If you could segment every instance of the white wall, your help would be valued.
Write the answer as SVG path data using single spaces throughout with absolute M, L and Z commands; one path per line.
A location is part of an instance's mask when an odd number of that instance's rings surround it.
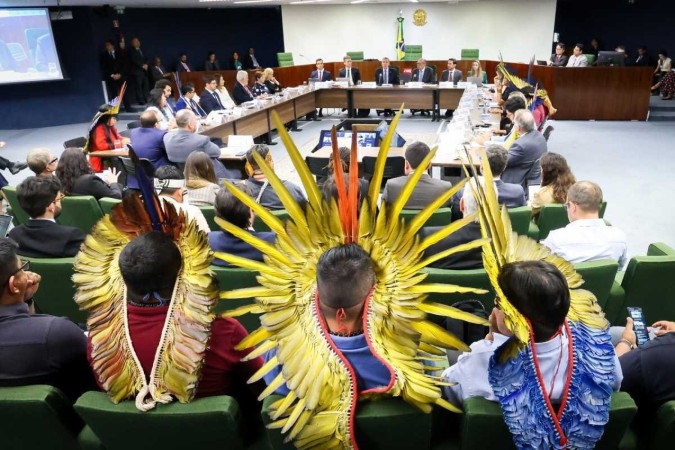
M 441 60 L 453 57 L 459 59 L 461 48 L 479 48 L 481 59 L 497 60 L 500 51 L 507 62 L 528 62 L 535 53 L 538 59 L 548 59 L 553 38 L 556 0 L 493 0 L 486 1 L 462 2 L 458 4 L 436 3 L 312 5 L 282 5 L 283 30 L 286 52 L 293 52 L 295 64 L 314 63 L 315 58 L 320 57 L 327 61 L 339 61 L 346 51 L 364 51 L 367 59 L 387 56 L 396 60 L 397 19 L 399 12 L 403 10 L 405 43 L 423 45 L 424 58 Z M 427 12 L 427 24 L 423 26 L 414 26 L 412 13 L 420 7 Z

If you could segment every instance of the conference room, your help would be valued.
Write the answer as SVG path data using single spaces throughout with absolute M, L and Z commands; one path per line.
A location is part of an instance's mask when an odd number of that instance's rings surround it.
M 74 398 L 45 382 L 19 388 L 0 374 L 0 445 L 4 448 L 48 448 L 58 440 L 66 448 L 134 448 L 147 445 L 262 448 L 515 448 L 536 438 L 516 430 L 501 398 L 470 391 L 464 382 L 486 378 L 461 372 L 470 359 L 460 349 L 482 354 L 485 334 L 501 333 L 493 307 L 506 313 L 505 325 L 519 339 L 515 319 L 509 318 L 505 292 L 487 263 L 490 207 L 506 205 L 505 216 L 494 220 L 516 232 L 511 239 L 530 239 L 584 279 L 567 278 L 565 286 L 590 290 L 617 357 L 615 384 L 603 380 L 606 425 L 589 448 L 656 448 L 675 437 L 675 396 L 648 401 L 633 394 L 630 370 L 642 348 L 663 341 L 675 316 L 669 279 L 675 275 L 675 216 L 671 204 L 675 107 L 668 101 L 672 29 L 657 19 L 675 8 L 668 1 L 490 0 L 421 1 L 307 0 L 156 0 L 107 2 L 94 0 L 0 1 L 0 165 L 3 184 L 3 236 L 19 237 L 30 224 L 44 219 L 69 229 L 79 240 L 72 254 L 55 257 L 27 253 L 18 242 L 19 271 L 5 270 L 8 297 L 0 297 L 0 355 L 2 351 L 3 305 L 9 304 L 11 280 L 26 272 L 36 313 L 60 317 L 88 332 L 93 385 Z M 122 217 L 133 224 L 131 200 L 142 206 L 153 191 L 208 235 L 183 225 L 184 241 L 172 234 L 184 262 L 174 290 L 154 289 L 137 299 L 124 273 L 122 249 L 108 240 Z M 180 343 L 176 354 L 168 336 L 202 335 L 178 329 L 192 312 L 163 313 L 153 338 L 168 348 L 140 349 L 137 332 L 97 309 L 125 281 L 124 313 L 141 321 L 143 300 L 174 312 L 181 292 L 196 288 L 195 279 L 217 279 L 209 288 L 222 298 L 211 303 L 207 339 L 225 336 L 225 321 L 243 343 L 213 356 L 213 345 Z M 571 296 L 568 331 L 560 324 L 554 363 L 542 360 L 542 405 L 562 411 L 560 392 L 574 392 L 565 377 L 574 372 L 565 350 L 578 332 L 578 312 L 575 293 Z M 618 237 L 610 253 L 585 258 L 583 244 L 564 252 L 561 233 L 581 227 L 587 220 Z M 26 187 L 46 174 L 58 180 L 60 188 L 40 216 L 28 205 Z M 349 276 L 323 253 L 357 243 L 373 260 Z M 108 359 L 118 343 L 127 367 L 140 368 L 133 388 L 118 397 Z M 157 371 L 205 358 L 188 390 L 165 386 Z M 367 296 L 366 303 L 330 305 L 322 273 L 347 292 Z M 252 384 L 233 378 L 215 389 L 210 364 L 218 357 Z M 533 135 L 542 153 L 514 176 L 514 161 Z M 574 447 L 569 425 L 559 419 L 538 427 L 564 436 Z M 352 356 L 340 346 L 359 338 L 369 359 Z M 587 66 L 556 67 L 560 48 L 566 58 L 585 58 Z M 187 263 L 188 248 L 201 249 L 212 264 Z M 375 284 L 359 294 L 361 274 L 372 270 Z M 160 156 L 140 155 L 151 140 L 164 150 Z M 535 325 L 521 350 L 540 346 Z M 520 189 L 516 202 L 508 201 L 502 183 Z M 118 327 L 106 348 L 100 326 Z M 42 230 L 35 237 L 36 249 L 52 247 Z M 589 214 L 583 203 L 594 194 L 600 201 Z M 414 293 L 415 303 L 383 304 Z M 495 181 L 495 193 L 485 186 L 488 169 Z M 38 413 L 29 433 L 23 418 Z M 99 279 L 97 264 L 114 274 Z M 650 342 L 640 342 L 642 325 Z M 359 259 L 359 253 L 333 255 Z

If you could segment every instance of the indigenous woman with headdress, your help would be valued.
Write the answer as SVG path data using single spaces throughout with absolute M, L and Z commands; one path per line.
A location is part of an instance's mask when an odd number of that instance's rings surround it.
M 91 129 L 89 135 L 89 139 L 87 143 L 87 151 L 92 152 L 117 149 L 122 148 L 125 142 L 125 138 L 120 135 L 116 127 L 117 116 L 116 112 L 113 112 L 108 104 L 100 106 L 99 111 L 100 115 Z M 103 166 L 101 158 L 90 155 L 90 163 L 95 172 L 103 172 Z

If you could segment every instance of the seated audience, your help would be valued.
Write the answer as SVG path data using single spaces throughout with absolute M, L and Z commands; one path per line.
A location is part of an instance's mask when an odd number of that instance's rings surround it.
M 165 131 L 159 129 L 159 120 L 156 112 L 152 111 L 144 111 L 140 117 L 141 127 L 135 128 L 131 130 L 130 138 L 132 147 L 139 158 L 148 159 L 152 164 L 155 169 L 167 165 L 171 164 L 168 158 L 164 142 Z M 127 187 L 131 189 L 138 189 L 138 183 L 135 176 L 129 175 L 127 178 Z
M 542 178 L 541 187 L 535 194 L 530 204 L 532 208 L 532 219 L 536 223 L 542 206 L 550 204 L 565 204 L 567 197 L 567 193 L 569 189 L 576 181 L 571 169 L 568 165 L 566 159 L 560 154 L 552 152 L 548 152 L 542 156 L 541 161 Z
M 259 97 L 263 98 L 269 96 L 269 91 L 264 83 L 265 79 L 265 74 L 261 71 L 257 71 L 254 76 L 255 80 L 253 87 L 251 89 L 252 94 L 254 98 Z
M 77 254 L 86 236 L 79 228 L 58 224 L 55 220 L 60 214 L 62 209 L 61 200 L 63 196 L 60 191 L 61 184 L 56 176 L 47 177 L 28 177 L 18 185 L 16 191 L 20 206 L 30 217 L 29 221 L 13 228 L 8 235 L 19 245 L 18 252 L 21 256 L 44 258 L 54 258 L 73 257 Z
M 481 238 L 481 231 L 478 216 L 474 221 L 470 223 L 428 248 L 424 252 L 424 258 L 428 258 L 456 246 L 468 243 Z M 482 251 L 480 247 L 477 248 L 452 254 L 432 263 L 429 267 L 448 269 L 471 269 L 483 267 Z M 459 204 L 459 208 L 465 218 L 478 210 L 478 206 L 472 191 L 471 186 L 476 187 L 474 178 L 464 186 L 462 197 Z M 419 235 L 421 240 L 435 233 L 445 227 L 439 226 L 432 227 L 424 227 L 420 230 Z M 480 183 L 484 186 L 484 182 L 481 178 Z
M 471 69 L 467 73 L 467 79 L 470 77 L 475 77 L 481 79 L 483 84 L 487 84 L 487 72 L 482 69 L 480 61 L 476 60 L 472 62 Z
M 172 91 L 172 86 L 171 82 L 167 79 L 162 79 L 156 81 L 154 85 L 154 89 L 161 89 L 163 92 L 168 104 L 171 109 L 172 114 L 175 109 L 175 102 L 173 98 Z
M 159 120 L 159 128 L 166 131 L 174 129 L 176 126 L 176 122 L 172 107 L 168 104 L 166 94 L 162 89 L 156 88 L 150 91 L 150 96 L 149 107 L 145 110 L 157 113 Z
M 647 47 L 645 46 L 641 46 L 638 50 L 638 55 L 632 65 L 637 66 L 650 66 L 652 65 L 650 56 L 649 56 Z
M 187 194 L 187 203 L 191 205 L 200 206 L 213 206 L 216 198 L 216 194 L 220 189 L 213 167 L 213 163 L 207 154 L 202 152 L 192 152 L 188 157 L 185 166 L 184 173 L 186 182 Z
M 285 209 L 278 196 L 255 160 L 252 154 L 255 152 L 265 159 L 266 163 L 273 169 L 274 166 L 269 148 L 265 145 L 257 145 L 249 150 L 246 155 L 246 171 L 249 177 L 245 182 L 251 192 L 251 196 L 260 204 L 269 209 Z M 306 201 L 305 195 L 300 187 L 289 181 L 282 181 L 286 188 L 298 203 L 302 203 Z
M 50 385 L 59 389 L 73 402 L 86 391 L 95 387 L 91 369 L 87 363 L 86 350 L 86 337 L 79 327 L 66 318 L 34 313 L 33 298 L 39 287 L 40 275 L 30 271 L 29 261 L 24 263 L 17 257 L 17 244 L 10 239 L 0 237 L 0 276 L 4 283 L 0 296 L 0 386 Z M 72 301 L 72 299 L 56 298 L 53 301 Z
M 217 71 L 221 70 L 220 65 L 217 59 L 216 60 L 216 55 L 214 51 L 210 51 L 208 54 L 207 59 L 205 63 L 205 71 Z
M 205 88 L 199 100 L 199 104 L 204 113 L 208 115 L 212 111 L 221 110 L 225 108 L 216 92 L 217 86 L 217 78 L 213 75 L 208 75 L 204 77 Z
M 230 109 L 236 106 L 225 86 L 225 81 L 223 76 L 218 73 L 216 77 L 217 81 L 217 87 L 215 92 L 219 97 L 221 103 L 225 109 Z
M 534 118 L 536 129 L 541 130 L 547 118 L 547 112 L 543 102 L 535 98 L 534 88 L 528 86 L 523 88 L 521 92 L 525 95 L 528 107 L 528 108 L 532 113 Z
M 164 142 L 169 161 L 182 165 L 186 162 L 191 152 L 198 151 L 206 153 L 211 159 L 217 179 L 227 179 L 240 178 L 238 171 L 231 171 L 226 168 L 219 159 L 221 152 L 220 148 L 214 143 L 207 136 L 196 133 L 197 121 L 195 114 L 192 111 L 184 109 L 177 113 L 176 123 L 178 127 L 178 131 L 171 133 L 167 133 L 164 137 Z
M 410 176 L 430 152 L 428 145 L 420 141 L 411 143 L 406 149 L 405 154 L 405 174 L 406 175 L 388 180 L 382 194 L 382 200 L 390 205 L 394 203 L 402 191 Z M 433 178 L 427 173 L 423 173 L 406 204 L 403 208 L 410 209 L 423 209 L 440 195 L 452 187 L 452 183 L 442 180 Z M 449 200 L 445 206 L 451 206 L 451 200 Z
M 273 244 L 275 240 L 275 233 L 271 232 L 257 232 L 252 228 L 255 215 L 252 210 L 226 189 L 220 189 L 216 195 L 215 206 L 215 212 L 216 216 L 225 220 L 236 226 L 248 231 L 255 236 L 263 240 Z M 208 236 L 210 246 L 213 251 L 223 252 L 257 261 L 263 261 L 263 254 L 258 250 L 249 244 L 225 230 L 219 231 L 211 231 Z M 214 257 L 213 264 L 215 265 L 229 267 L 231 264 Z M 244 192 L 250 195 L 250 191 L 246 185 L 238 183 L 237 187 Z
M 528 109 L 517 110 L 514 116 L 514 130 L 519 136 L 509 148 L 509 155 L 506 168 L 502 174 L 501 179 L 505 182 L 509 183 L 522 184 L 526 197 L 528 194 L 528 180 L 539 180 L 541 171 L 539 159 L 547 152 L 547 144 L 546 140 L 543 136 L 535 127 L 534 117 Z
M 283 87 L 278 80 L 274 77 L 274 73 L 273 69 L 268 67 L 264 70 L 265 80 L 265 84 L 270 94 L 274 94 L 281 91 Z
M 184 109 L 188 109 L 192 111 L 198 118 L 206 117 L 207 114 L 205 112 L 194 99 L 196 94 L 195 90 L 194 85 L 190 83 L 185 83 L 181 88 L 181 97 L 176 103 L 176 112 Z
M 339 154 L 346 185 L 349 181 L 349 173 L 351 157 L 351 150 L 347 147 L 339 147 Z M 359 188 L 359 196 L 362 200 L 367 197 L 369 189 L 369 181 L 363 178 L 358 178 Z M 324 185 L 334 179 L 334 162 L 332 156 L 329 160 L 327 168 L 330 176 L 322 180 L 317 180 L 317 184 L 322 181 Z M 325 199 L 330 197 L 324 195 Z M 334 198 L 338 198 L 336 194 Z
M 588 67 L 588 61 L 586 55 L 583 53 L 584 49 L 584 44 L 577 43 L 573 50 L 573 55 L 569 59 L 566 67 Z
M 508 150 L 513 143 L 517 139 L 518 135 L 514 126 L 513 121 L 515 113 L 519 110 L 527 108 L 527 102 L 525 97 L 520 91 L 515 91 L 510 93 L 510 94 L 502 106 L 503 112 L 502 119 L 500 122 L 500 129 L 503 130 L 504 136 L 493 136 L 491 140 L 498 142 L 504 142 L 504 147 Z M 485 143 L 486 139 L 475 138 L 477 142 L 481 145 Z
M 103 179 L 96 174 L 94 172 L 82 150 L 77 148 L 68 148 L 62 153 L 60 162 L 56 171 L 56 175 L 61 183 L 63 195 L 90 195 L 98 199 L 105 197 L 118 199 L 122 199 L 122 186 L 117 182 L 120 174 L 115 168 L 105 174 Z
M 234 51 L 232 55 L 231 62 L 231 69 L 236 70 L 243 70 L 244 68 L 243 63 L 240 59 L 238 52 Z
M 187 72 L 191 72 L 192 68 L 188 65 L 187 57 L 187 53 L 182 53 L 179 55 L 179 59 L 176 64 L 175 71 L 176 73 Z
M 568 191 L 565 206 L 570 223 L 564 228 L 551 231 L 542 244 L 546 246 L 554 253 L 573 263 L 606 259 L 613 259 L 618 261 L 620 269 L 624 266 L 627 258 L 627 238 L 625 232 L 614 226 L 609 226 L 598 216 L 603 199 L 602 189 L 596 184 L 589 181 L 579 181 L 570 187 Z
M 548 63 L 549 66 L 558 67 L 566 67 L 568 62 L 568 58 L 565 54 L 565 50 L 566 48 L 564 43 L 558 43 L 555 49 L 555 53 L 551 57 Z
M 104 113 L 98 119 L 96 125 L 90 130 L 87 146 L 87 151 L 91 154 L 97 151 L 112 150 L 123 147 L 125 140 L 119 133 L 115 125 L 117 121 L 117 115 L 110 114 L 108 105 L 102 105 L 98 110 Z M 103 164 L 101 158 L 90 155 L 91 168 L 96 172 L 103 172 Z
M 352 243 L 331 248 L 320 256 L 317 266 L 317 285 L 319 309 L 330 334 L 327 336 L 342 353 L 355 373 L 358 392 L 373 388 L 387 386 L 390 382 L 391 375 L 386 367 L 373 355 L 363 331 L 363 311 L 365 302 L 370 296 L 375 283 L 375 273 L 373 263 L 369 255 L 357 244 Z M 264 376 L 265 382 L 269 385 L 281 371 L 281 367 L 277 366 Z M 288 387 L 284 384 L 274 392 L 284 395 L 289 393 Z M 267 361 L 275 355 L 275 349 L 265 355 Z
M 27 163 L 29 168 L 34 172 L 36 176 L 54 176 L 58 163 L 58 157 L 55 157 L 51 151 L 47 148 L 37 148 L 30 151 L 27 156 Z
M 245 65 L 247 69 L 260 69 L 260 65 L 257 60 L 254 53 L 254 49 L 253 48 L 249 48 L 248 53 L 246 57 Z
M 190 221 L 195 221 L 199 230 L 207 233 L 211 231 L 202 211 L 196 206 L 190 205 L 186 203 L 185 195 L 187 191 L 185 188 L 184 178 L 179 169 L 173 166 L 163 166 L 155 171 L 155 189 L 160 199 L 170 203 L 175 207 L 178 212 L 183 211 Z
M 149 71 L 150 83 L 154 85 L 158 81 L 162 79 L 172 77 L 172 73 L 167 71 L 165 67 L 163 67 L 161 62 L 161 58 L 155 56 L 153 60 L 153 65 L 149 67 Z
M 253 100 L 254 96 L 248 86 L 248 72 L 241 70 L 236 73 L 236 80 L 233 90 L 232 97 L 236 105 L 239 105 L 246 102 Z

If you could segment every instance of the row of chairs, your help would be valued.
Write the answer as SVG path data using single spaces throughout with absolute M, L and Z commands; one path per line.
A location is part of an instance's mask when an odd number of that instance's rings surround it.
M 405 47 L 405 56 L 403 57 L 403 61 L 416 61 L 423 56 L 423 45 L 419 45 L 407 44 Z M 281 67 L 295 66 L 292 52 L 277 52 L 278 66 Z M 461 49 L 461 60 L 478 60 L 480 53 L 479 49 Z M 353 61 L 358 62 L 364 61 L 364 51 L 349 51 L 345 54 L 350 57 Z

